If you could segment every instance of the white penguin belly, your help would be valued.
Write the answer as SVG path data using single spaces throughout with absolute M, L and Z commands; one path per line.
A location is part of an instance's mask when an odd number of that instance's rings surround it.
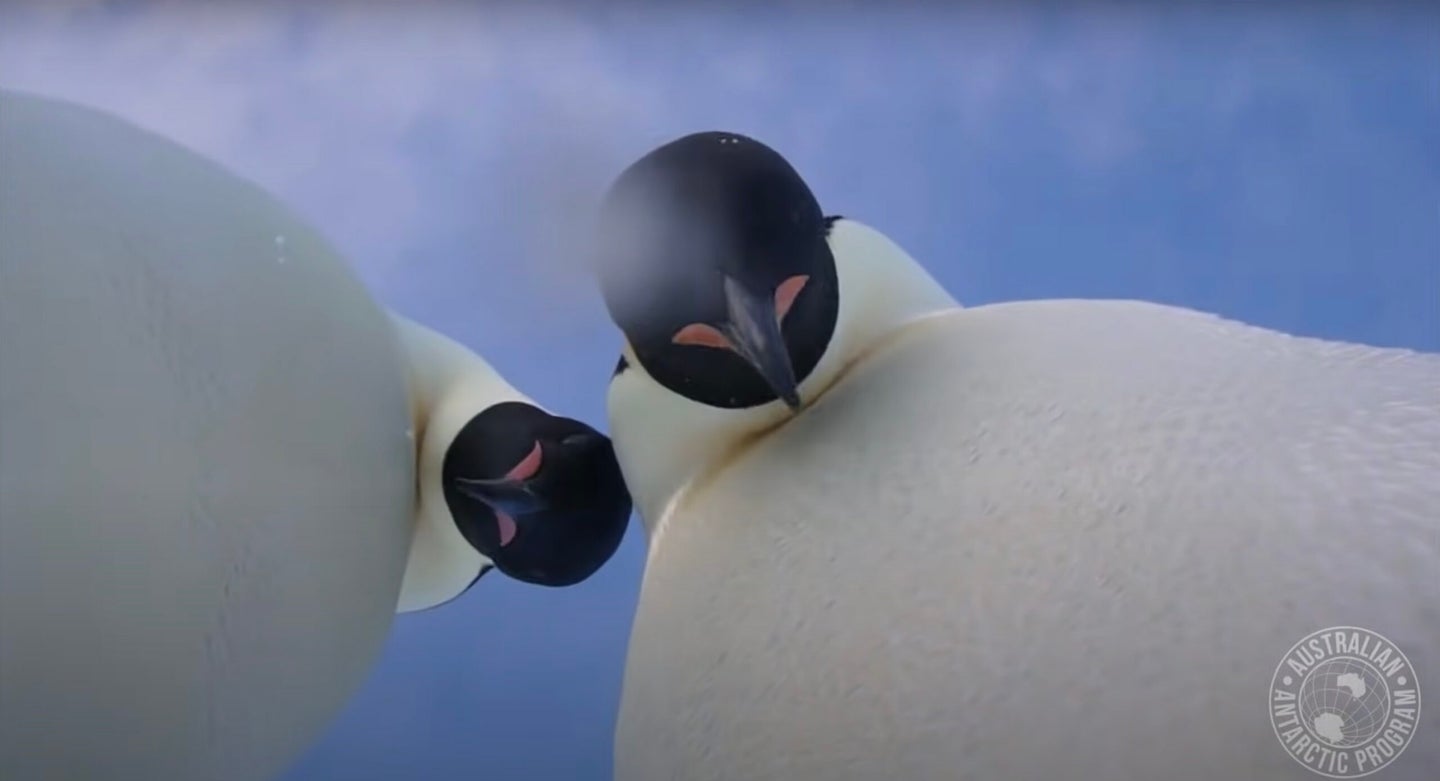
M 376 659 L 393 617 L 413 520 L 414 476 L 407 389 L 390 322 L 347 267 L 308 226 L 251 184 L 169 141 L 88 108 L 0 91 L 0 777 L 7 779 L 115 779 L 261 781 L 283 770 L 340 709 Z
M 1440 692 L 1440 519 L 1440 358 L 1297 339 L 1179 310 L 1138 303 L 1054 301 L 990 306 L 954 313 L 913 328 L 860 366 L 820 401 L 683 499 L 650 557 L 631 644 L 617 738 L 617 780 L 952 781 L 956 779 L 1311 779 L 1278 743 L 1266 709 L 1271 675 L 1291 644 L 1322 627 L 1355 622 L 1385 634 L 1407 653 L 1425 686 Z M 1440 746 L 1417 739 L 1388 771 L 1396 779 L 1435 778 Z

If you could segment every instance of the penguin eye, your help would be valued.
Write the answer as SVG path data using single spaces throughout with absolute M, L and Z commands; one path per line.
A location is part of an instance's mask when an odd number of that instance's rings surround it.
M 560 440 L 560 444 L 566 446 L 576 446 L 582 443 L 586 438 L 585 434 L 576 433 L 565 436 Z

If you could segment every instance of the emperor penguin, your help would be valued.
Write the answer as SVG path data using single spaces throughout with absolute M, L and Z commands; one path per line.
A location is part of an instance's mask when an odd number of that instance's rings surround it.
M 409 369 L 417 477 L 415 522 L 398 607 L 400 613 L 426 609 L 452 601 L 492 569 L 525 583 L 556 587 L 575 585 L 596 572 L 618 550 L 632 507 L 610 439 L 582 421 L 551 414 L 512 386 L 479 355 L 452 340 L 399 315 L 392 315 Z
M 396 614 L 450 601 L 491 568 L 528 583 L 562 586 L 581 581 L 610 558 L 624 532 L 631 507 L 609 438 L 580 421 L 551 414 L 515 389 L 471 350 L 377 304 L 341 258 L 305 223 L 255 186 L 169 141 L 96 110 L 28 94 L 0 91 L 0 778 L 261 781 L 281 773 L 328 723 L 370 669 Z
M 621 173 L 601 205 L 596 267 L 605 304 L 625 343 L 607 394 L 610 432 L 650 544 L 628 656 L 615 744 L 616 781 L 933 781 L 1306 779 L 1376 771 L 1395 781 L 1440 778 L 1440 726 L 1419 708 L 1422 693 L 1440 692 L 1440 356 L 1296 337 L 1173 306 L 1122 300 L 1035 300 L 964 308 L 893 240 L 857 221 L 827 214 L 799 172 L 776 150 L 736 132 L 700 132 L 657 147 Z M 1338 686 L 1326 655 L 1353 657 L 1355 678 Z

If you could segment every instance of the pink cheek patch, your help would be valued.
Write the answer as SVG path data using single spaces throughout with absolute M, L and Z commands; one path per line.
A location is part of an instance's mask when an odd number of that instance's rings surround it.
M 672 338 L 672 343 L 677 345 L 698 346 L 734 351 L 734 346 L 726 336 L 713 326 L 702 323 L 693 323 L 679 329 Z M 774 300 L 777 322 L 782 322 L 809 279 L 808 275 L 797 275 L 786 279 L 777 288 L 774 295 Z
M 511 543 L 517 534 L 518 528 L 516 523 L 512 517 L 505 513 L 497 510 L 495 513 L 498 527 L 499 545 L 504 547 Z
M 808 275 L 797 275 L 785 279 L 777 288 L 775 294 L 775 308 L 778 320 L 782 321 L 791 309 L 796 299 L 807 283 L 809 279 Z
M 527 480 L 534 476 L 542 465 L 542 451 L 540 443 L 537 441 L 530 452 L 506 473 L 505 478 L 511 480 Z
M 672 343 L 679 345 L 701 346 L 719 349 L 733 350 L 733 346 L 729 339 L 717 329 L 712 326 L 701 323 L 692 323 L 679 330 L 672 338 Z
M 505 478 L 509 480 L 523 481 L 532 478 L 540 469 L 543 459 L 543 452 L 540 444 L 537 440 L 529 453 L 505 474 Z M 509 515 L 497 509 L 495 513 L 498 529 L 499 546 L 504 547 L 513 541 L 518 531 L 518 526 L 515 520 Z

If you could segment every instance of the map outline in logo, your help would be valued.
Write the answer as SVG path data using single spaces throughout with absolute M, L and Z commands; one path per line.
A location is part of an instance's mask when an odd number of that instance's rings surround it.
M 1318 775 L 1338 779 L 1358 778 L 1374 774 L 1394 762 L 1411 742 L 1419 722 L 1421 699 L 1417 678 L 1409 660 L 1394 642 L 1375 631 L 1353 626 L 1334 626 L 1312 632 L 1290 647 L 1275 669 L 1270 686 L 1268 710 L 1277 740 L 1292 759 Z

